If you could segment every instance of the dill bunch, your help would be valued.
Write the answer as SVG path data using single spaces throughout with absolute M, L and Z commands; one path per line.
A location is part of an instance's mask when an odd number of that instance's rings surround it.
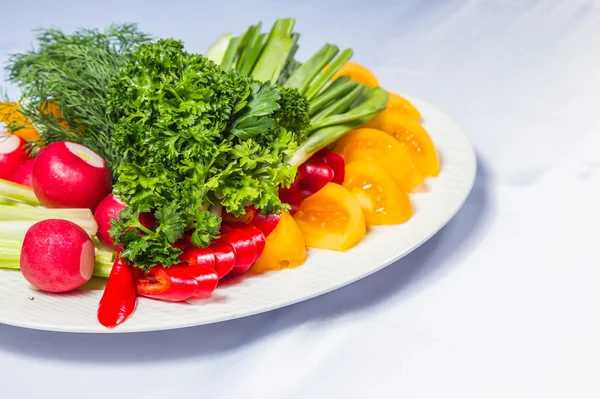
M 119 118 L 118 110 L 109 110 L 107 100 L 110 83 L 138 45 L 150 41 L 150 36 L 139 31 L 135 24 L 110 25 L 104 32 L 93 29 L 79 29 L 69 36 L 58 29 L 46 29 L 38 30 L 36 36 L 38 47 L 27 52 L 11 55 L 6 66 L 9 81 L 18 85 L 21 91 L 20 112 L 30 120 L 40 135 L 40 139 L 33 143 L 34 146 L 45 145 L 59 141 L 70 141 L 82 144 L 102 156 L 114 173 L 121 154 L 116 153 L 111 144 L 111 137 Z M 12 131 L 18 130 L 18 126 L 11 126 Z

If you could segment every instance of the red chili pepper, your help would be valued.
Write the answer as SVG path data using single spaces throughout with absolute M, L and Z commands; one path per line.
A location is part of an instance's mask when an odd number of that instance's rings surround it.
M 265 236 L 268 236 L 277 226 L 280 220 L 281 216 L 280 214 L 270 214 L 264 215 L 260 212 L 256 212 L 255 216 L 252 222 L 252 224 L 262 231 Z
M 297 178 L 295 183 L 300 190 L 303 198 L 305 198 L 315 193 L 325 186 L 328 183 L 332 181 L 334 174 L 332 167 L 322 164 L 307 161 L 298 168 Z
M 235 264 L 236 260 L 236 254 L 235 250 L 232 245 L 224 241 L 220 240 L 214 240 L 208 248 L 213 252 L 215 259 L 215 270 L 219 278 L 220 279 L 227 275 L 233 268 Z
M 266 243 L 266 238 L 264 234 L 261 230 L 256 227 L 252 225 L 242 224 L 234 224 L 225 226 L 223 227 L 234 229 L 238 229 L 248 234 L 252 239 L 256 246 L 257 251 L 256 256 L 253 262 L 254 264 L 262 254 L 264 250 Z
M 197 281 L 198 285 L 197 291 L 193 294 L 193 298 L 205 298 L 211 295 L 217 287 L 219 279 L 218 275 L 214 269 L 198 264 L 183 266 L 183 269 L 193 277 Z
M 299 188 L 295 184 L 291 184 L 290 188 L 283 188 L 285 187 L 280 188 L 278 193 L 280 198 L 281 202 L 287 204 L 291 206 L 290 214 L 293 215 L 297 212 L 301 205 L 303 196 Z
M 311 162 L 322 164 L 330 166 L 333 170 L 334 174 L 332 182 L 342 185 L 345 177 L 345 162 L 343 156 L 328 149 L 324 148 L 312 156 L 308 161 Z
M 137 283 L 137 291 L 138 295 L 166 301 L 171 301 L 175 302 L 184 301 L 192 297 L 198 289 L 198 282 L 193 276 L 180 265 L 176 265 L 166 268 L 162 266 L 154 266 L 147 272 L 143 272 L 138 276 Z
M 243 273 L 249 269 L 255 261 L 257 252 L 257 245 L 248 234 L 238 229 L 233 229 L 223 226 L 222 229 L 223 233 L 220 239 L 230 244 L 235 251 L 236 256 L 236 260 L 232 270 L 231 269 L 230 275 L 238 275 Z
M 97 318 L 102 325 L 109 328 L 115 327 L 127 319 L 127 318 L 135 309 L 137 304 L 136 287 L 136 281 L 134 268 L 126 263 L 120 256 L 117 256 L 110 274 L 102 297 L 99 303 Z

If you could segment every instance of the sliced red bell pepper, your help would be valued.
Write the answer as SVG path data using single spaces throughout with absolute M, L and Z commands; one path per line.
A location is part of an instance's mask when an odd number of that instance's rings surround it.
M 265 236 L 268 236 L 277 226 L 280 220 L 281 216 L 280 214 L 270 214 L 264 215 L 260 212 L 256 212 L 254 219 L 253 218 L 252 224 L 262 231 Z
M 110 274 L 102 297 L 99 303 L 97 314 L 97 318 L 102 325 L 109 328 L 113 328 L 125 321 L 130 314 L 135 310 L 137 304 L 136 285 L 136 281 L 134 268 L 126 263 L 120 256 L 117 256 Z
M 214 269 L 198 264 L 189 265 L 183 266 L 183 269 L 187 272 L 194 278 L 195 278 L 198 284 L 198 288 L 192 297 L 195 298 L 204 298 L 208 297 L 213 293 L 216 288 L 218 284 L 219 279 L 218 275 Z
M 228 212 L 224 211 L 222 219 L 224 223 L 232 224 L 233 223 L 242 223 L 246 224 L 251 222 L 254 218 L 257 211 L 253 206 L 245 208 L 245 214 L 240 216 L 236 216 Z
M 180 265 L 176 265 L 166 268 L 162 266 L 154 266 L 147 272 L 142 272 L 138 277 L 136 286 L 138 295 L 160 300 L 177 302 L 184 301 L 192 297 L 198 289 L 198 282 L 193 276 Z
M 219 278 L 220 279 L 226 276 L 233 268 L 235 264 L 236 260 L 236 254 L 235 250 L 232 245 L 224 241 L 220 240 L 214 240 L 208 248 L 213 252 L 215 259 L 215 270 Z
M 333 169 L 334 175 L 331 182 L 342 185 L 345 177 L 345 161 L 342 155 L 334 152 L 326 148 L 324 148 L 312 156 L 308 161 L 311 162 L 328 165 Z
M 179 257 L 180 261 L 188 264 L 189 265 L 198 265 L 214 269 L 215 263 L 215 256 L 211 249 L 207 248 L 187 247 Z
M 302 202 L 303 196 L 299 188 L 295 184 L 291 184 L 289 188 L 281 187 L 278 192 L 281 202 L 290 205 L 291 209 L 289 213 L 293 215 L 297 212 L 300 207 Z
M 220 240 L 227 242 L 235 249 L 236 259 L 234 266 L 229 275 L 238 275 L 243 273 L 249 269 L 255 261 L 257 252 L 257 246 L 250 235 L 238 229 L 233 229 L 223 226 L 222 229 L 223 234 L 221 236 Z
M 307 161 L 298 168 L 298 172 L 295 183 L 300 190 L 303 198 L 305 198 L 315 193 L 325 186 L 328 183 L 332 181 L 334 174 L 332 167 L 322 164 Z
M 266 242 L 266 238 L 263 232 L 259 229 L 253 225 L 245 224 L 233 224 L 231 225 L 226 225 L 225 227 L 233 229 L 238 229 L 248 234 L 252 239 L 256 245 L 257 252 L 253 263 L 257 261 L 262 254 L 264 250 Z

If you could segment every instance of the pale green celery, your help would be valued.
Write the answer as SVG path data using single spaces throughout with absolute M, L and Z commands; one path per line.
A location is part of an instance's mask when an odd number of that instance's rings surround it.
M 239 59 L 236 65 L 236 68 L 241 74 L 248 75 L 252 68 L 262 49 L 260 46 L 260 39 L 262 24 L 260 22 L 256 25 L 251 25 L 244 35 L 244 39 L 240 45 L 240 50 Z
M 335 115 L 342 114 L 350 109 L 356 100 L 361 97 L 364 92 L 366 88 L 363 84 L 359 84 L 353 89 L 348 93 L 335 102 L 324 109 L 312 117 L 311 118 L 311 124 L 314 124 L 323 119 L 330 116 Z
M 211 60 L 219 65 L 223 59 L 228 48 L 230 41 L 235 37 L 232 33 L 228 33 L 221 36 L 210 48 L 205 54 L 205 57 Z
M 96 235 L 98 226 L 90 209 L 60 209 L 37 207 L 24 208 L 7 205 L 0 205 L 0 238 L 7 238 L 22 239 L 29 228 L 36 223 L 48 219 L 59 219 L 71 221 L 85 230 L 90 235 Z
M 352 49 L 346 49 L 322 72 L 311 82 L 305 94 L 308 100 L 315 98 L 331 79 L 336 72 L 352 57 L 353 53 Z
M 297 148 L 294 154 L 288 162 L 289 165 L 294 166 L 300 166 L 314 154 L 320 150 L 328 146 L 340 138 L 347 133 L 360 126 L 364 123 L 363 120 L 356 120 L 347 123 L 330 126 L 321 129 L 314 132 L 301 146 Z
M 354 108 L 343 114 L 329 116 L 319 120 L 311 124 L 311 131 L 317 131 L 324 127 L 342 124 L 373 116 L 373 117 L 386 108 L 389 95 L 387 91 L 381 88 L 375 88 L 369 98 L 361 104 Z
M 326 44 L 298 68 L 290 77 L 285 84 L 284 87 L 290 87 L 298 89 L 303 94 L 305 94 L 313 80 L 336 55 L 340 51 L 337 46 L 330 44 Z
M 25 203 L 31 205 L 37 206 L 41 205 L 35 194 L 31 188 L 5 180 L 0 179 L 0 198 L 12 201 Z
M 17 204 L 17 203 L 11 200 L 1 197 L 0 198 L 0 205 L 13 205 L 13 206 Z
M 335 103 L 337 99 L 341 98 L 350 92 L 358 86 L 358 83 L 354 81 L 349 81 L 342 84 L 338 84 L 333 88 L 329 89 L 311 103 L 310 107 L 309 114 L 311 118 L 327 107 L 333 103 Z
M 22 243 L 23 242 L 18 240 L 4 239 L 0 239 L 0 268 L 20 270 L 20 258 Z M 95 266 L 93 274 L 94 276 L 108 278 L 112 269 L 114 255 L 111 251 L 98 250 L 95 259 Z
M 230 69 L 235 62 L 235 58 L 238 53 L 238 49 L 240 44 L 241 39 L 239 37 L 235 37 L 230 40 L 226 51 L 220 64 L 221 68 L 226 71 Z
M 277 19 L 270 32 L 266 43 L 255 65 L 251 72 L 251 76 L 255 79 L 264 82 L 269 81 L 276 82 L 288 59 L 288 56 L 294 45 L 294 40 L 291 35 L 295 21 L 293 18 Z

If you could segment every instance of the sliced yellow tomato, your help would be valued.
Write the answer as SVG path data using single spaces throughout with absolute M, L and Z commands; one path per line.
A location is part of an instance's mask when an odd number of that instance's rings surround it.
M 348 61 L 335 73 L 332 79 L 334 80 L 341 76 L 349 76 L 353 80 L 359 83 L 363 83 L 366 86 L 372 88 L 379 87 L 379 83 L 374 74 L 368 69 L 362 65 L 355 62 Z
M 0 103 L 0 121 L 9 126 L 12 124 L 19 126 L 14 132 L 15 135 L 20 137 L 24 140 L 29 141 L 34 141 L 39 139 L 40 137 L 38 133 L 29 120 L 21 113 L 19 104 L 12 102 Z
M 400 144 L 406 148 L 417 166 L 426 177 L 434 177 L 439 175 L 440 171 L 440 163 L 437 151 L 433 142 L 430 136 L 426 130 L 420 123 L 410 116 L 401 112 L 386 109 L 380 113 L 372 120 L 365 125 L 365 127 L 376 129 L 392 135 Z
M 347 134 L 337 141 L 334 147 L 334 151 L 344 156 L 346 163 L 360 160 L 365 161 L 372 161 L 376 162 L 386 169 L 405 191 L 410 192 L 424 183 L 424 177 L 421 171 L 416 166 L 414 161 L 406 148 L 390 135 L 382 131 L 370 128 L 359 128 Z
M 367 225 L 386 225 L 401 224 L 409 220 L 413 213 L 413 208 L 408 194 L 398 185 L 387 171 L 377 163 L 370 161 L 354 161 L 346 165 L 345 179 L 343 185 L 351 191 L 358 200 L 362 207 Z
M 417 121 L 421 120 L 421 114 L 414 106 L 411 102 L 402 96 L 392 92 L 389 92 L 387 107 L 386 109 L 389 110 L 398 111 L 409 116 Z
M 347 188 L 334 183 L 329 183 L 319 191 L 304 200 L 294 218 L 303 234 L 307 247 L 341 251 L 346 251 L 358 243 L 366 233 L 366 225 L 364 215 L 359 202 Z
M 274 230 L 267 236 L 264 250 L 261 256 L 250 270 L 255 273 L 261 273 L 274 270 L 297 267 L 304 263 L 307 256 L 304 236 L 292 216 L 285 212 L 281 214 L 280 221 Z

